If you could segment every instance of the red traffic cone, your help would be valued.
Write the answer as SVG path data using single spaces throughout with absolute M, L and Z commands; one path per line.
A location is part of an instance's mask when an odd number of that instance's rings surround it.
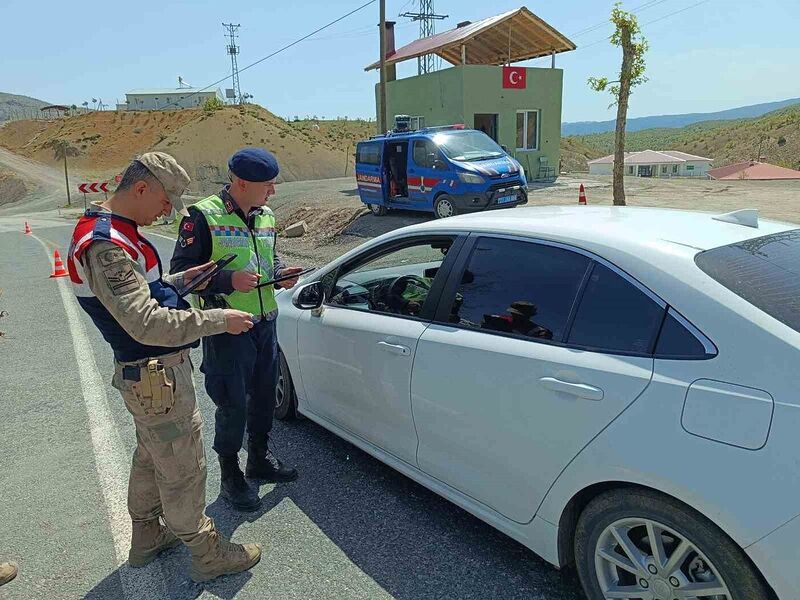
M 26 235 L 30 235 L 32 232 L 30 227 L 27 221 L 26 221 L 24 225 L 24 234 Z
M 56 249 L 54 252 L 54 268 L 53 272 L 49 278 L 68 277 L 68 273 L 64 267 L 59 251 Z
M 579 200 L 578 204 L 581 205 L 587 205 L 587 203 L 584 186 L 581 182 L 579 189 Z

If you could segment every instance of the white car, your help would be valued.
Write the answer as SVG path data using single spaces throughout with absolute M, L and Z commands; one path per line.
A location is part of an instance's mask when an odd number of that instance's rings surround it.
M 406 227 L 365 243 L 279 296 L 278 336 L 283 358 L 276 413 L 284 418 L 302 414 L 521 542 L 559 568 L 574 562 L 588 598 L 599 599 L 797 600 L 800 595 L 800 230 L 795 225 L 760 220 L 753 210 L 720 215 L 656 209 L 577 206 L 529 208 L 456 217 Z

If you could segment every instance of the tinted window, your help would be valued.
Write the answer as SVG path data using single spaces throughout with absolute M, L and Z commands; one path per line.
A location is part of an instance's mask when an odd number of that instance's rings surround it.
M 569 343 L 595 349 L 642 354 L 651 354 L 654 342 L 663 319 L 664 309 L 646 294 L 621 276 L 602 264 L 596 263 L 589 279 L 569 335 Z
M 558 341 L 562 341 L 570 311 L 583 278 L 591 261 L 585 256 L 559 248 L 529 242 L 488 238 L 482 238 L 477 242 L 464 273 L 450 313 L 450 322 L 471 328 L 519 335 L 524 337 Z
M 380 156 L 381 144 L 375 143 L 370 144 L 359 144 L 357 148 L 357 163 L 376 165 L 380 165 L 381 161 Z
M 697 255 L 695 262 L 704 272 L 735 293 L 779 321 L 800 332 L 800 229 L 769 235 L 706 251 Z
M 345 271 L 338 276 L 328 296 L 327 304 L 358 310 L 418 317 L 431 289 L 435 278 L 453 240 L 448 238 L 435 241 L 424 241 L 380 254 L 369 260 Z
M 414 163 L 421 167 L 428 168 L 434 168 L 434 164 L 438 156 L 438 147 L 430 140 L 424 139 L 414 141 L 413 150 L 413 157 Z
M 664 322 L 656 347 L 656 357 L 660 358 L 687 359 L 700 359 L 713 357 L 717 353 L 709 346 L 708 351 L 702 341 L 690 330 L 692 326 L 681 317 L 677 315 L 670 309 Z

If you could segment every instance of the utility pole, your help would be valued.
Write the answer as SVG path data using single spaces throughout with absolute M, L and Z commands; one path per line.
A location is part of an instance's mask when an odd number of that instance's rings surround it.
M 379 0 L 380 8 L 380 41 L 380 72 L 379 95 L 379 104 L 380 106 L 378 118 L 378 134 L 385 134 L 387 130 L 387 121 L 386 116 L 387 112 L 386 101 L 386 43 L 386 11 L 385 0 Z
M 240 87 L 237 57 L 239 53 L 239 48 L 236 44 L 237 31 L 240 27 L 240 24 L 222 23 L 223 27 L 227 28 L 227 34 L 230 38 L 230 42 L 227 46 L 227 53 L 231 56 L 232 74 L 232 87 L 234 91 L 234 103 L 242 103 Z
M 419 10 L 417 13 L 407 12 L 398 16 L 410 18 L 414 21 L 420 21 L 420 30 L 419 37 L 420 39 L 432 36 L 435 32 L 435 21 L 445 19 L 449 15 L 439 15 L 435 13 L 433 0 L 419 0 Z M 432 72 L 436 70 L 435 61 L 436 57 L 432 53 L 418 58 L 418 75 Z

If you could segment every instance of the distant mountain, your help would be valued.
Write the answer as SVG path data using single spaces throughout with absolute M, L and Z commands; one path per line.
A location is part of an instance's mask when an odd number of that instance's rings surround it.
M 28 118 L 42 107 L 50 105 L 51 103 L 25 96 L 0 92 L 0 123 L 5 121 L 23 118 Z
M 655 128 L 679 128 L 699 122 L 759 117 L 767 113 L 792 105 L 800 103 L 800 97 L 781 101 L 745 106 L 717 112 L 705 113 L 694 113 L 631 118 L 627 120 L 626 130 L 632 132 Z M 587 135 L 597 133 L 603 133 L 615 130 L 615 119 L 606 121 L 589 121 L 562 123 L 562 135 Z
M 657 128 L 633 132 L 626 136 L 626 151 L 655 150 L 675 150 L 711 158 L 715 167 L 762 157 L 767 162 L 793 169 L 800 169 L 800 138 L 797 134 L 800 129 L 800 103 L 754 118 L 743 118 L 725 121 L 709 121 L 691 124 L 683 128 Z M 611 154 L 614 148 L 614 131 L 583 136 L 564 136 L 561 141 L 562 155 L 566 168 L 577 170 L 588 170 L 585 161 Z

